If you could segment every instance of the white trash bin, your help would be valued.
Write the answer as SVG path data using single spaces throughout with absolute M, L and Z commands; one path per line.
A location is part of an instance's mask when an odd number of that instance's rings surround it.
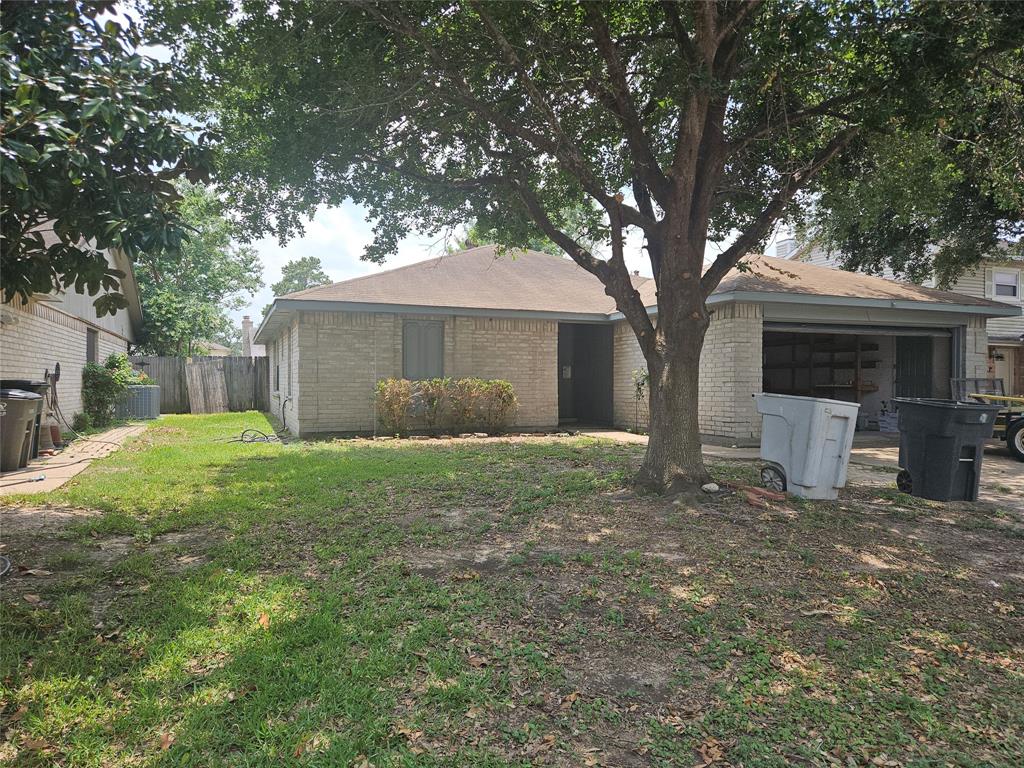
M 763 416 L 760 457 L 770 463 L 761 470 L 762 483 L 767 487 L 787 491 L 801 497 L 813 499 L 835 499 L 847 480 L 847 470 L 859 407 L 858 403 L 807 397 L 761 393 L 755 395 L 757 410 Z

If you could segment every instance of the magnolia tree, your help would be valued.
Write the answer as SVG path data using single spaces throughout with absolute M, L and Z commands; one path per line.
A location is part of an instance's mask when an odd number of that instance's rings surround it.
M 101 0 L 90 2 L 5 3 L 0 24 L 0 273 L 4 302 L 70 287 L 99 297 L 94 301 L 97 315 L 111 314 L 128 305 L 119 285 L 124 273 L 109 266 L 104 250 L 118 247 L 134 260 L 144 253 L 175 252 L 187 235 L 178 212 L 179 198 L 173 181 L 180 178 L 203 179 L 208 171 L 205 133 L 190 127 L 176 111 L 172 68 L 136 52 L 140 30 L 128 19 L 114 20 L 115 3 Z
M 649 368 L 650 438 L 638 481 L 664 491 L 706 480 L 698 429 L 698 369 L 710 313 L 706 301 L 724 276 L 764 242 L 778 219 L 792 212 L 798 194 L 816 194 L 820 171 L 895 131 L 928 131 L 970 107 L 988 61 L 1020 47 L 1022 10 L 1014 4 L 802 0 L 608 3 L 542 2 L 281 2 L 277 0 L 207 3 L 160 0 L 149 9 L 150 31 L 176 51 L 179 66 L 195 79 L 193 110 L 213 121 L 224 136 L 219 168 L 254 236 L 272 230 L 286 240 L 318 206 L 351 199 L 367 208 L 377 223 L 365 258 L 380 262 L 410 231 L 437 232 L 471 220 L 512 247 L 544 235 L 598 280 L 631 325 Z M 651 317 L 631 282 L 624 254 L 627 230 L 640 230 L 657 288 L 657 314 Z M 572 236 L 564 211 L 595 209 L 583 236 Z M 730 243 L 705 267 L 706 246 L 713 241 Z

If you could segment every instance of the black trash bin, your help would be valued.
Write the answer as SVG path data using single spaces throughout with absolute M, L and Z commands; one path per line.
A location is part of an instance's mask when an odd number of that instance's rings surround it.
M 39 402 L 37 413 L 33 428 L 30 450 L 30 458 L 38 458 L 40 446 L 40 433 L 45 407 L 45 399 L 50 387 L 49 383 L 44 380 L 0 379 L 0 389 L 15 389 L 33 392 L 42 396 L 43 400 Z
M 973 501 L 977 499 L 982 466 L 984 442 L 992 436 L 998 405 L 922 398 L 893 398 L 899 407 L 899 426 L 900 438 L 898 488 L 918 497 L 941 501 L 960 500 Z
M 36 393 L 18 389 L 0 389 L 0 402 L 4 407 L 4 416 L 0 421 L 0 471 L 5 472 L 26 466 L 31 454 L 32 433 L 38 408 L 43 396 Z

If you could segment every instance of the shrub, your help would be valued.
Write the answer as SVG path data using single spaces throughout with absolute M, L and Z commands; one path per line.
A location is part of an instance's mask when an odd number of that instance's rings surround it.
M 490 433 L 500 432 L 507 428 L 514 417 L 518 404 L 514 389 L 508 381 L 500 380 L 438 378 L 419 381 L 400 379 L 381 380 L 376 387 L 376 402 L 378 421 L 383 431 L 389 434 L 404 434 L 411 430 L 434 431 L 484 431 Z
M 384 432 L 388 434 L 402 434 L 406 432 L 411 415 L 412 399 L 412 382 L 404 379 L 385 379 L 378 382 L 376 386 L 376 408 L 378 420 Z
M 88 414 L 79 411 L 73 418 L 71 427 L 73 431 L 81 433 L 87 431 L 92 428 L 92 421 Z
M 112 418 L 114 406 L 118 398 L 126 391 L 128 386 L 140 382 L 140 375 L 135 372 L 130 363 L 126 354 L 120 353 L 109 356 L 104 364 L 87 363 L 83 370 L 82 394 L 83 408 L 90 421 L 92 426 L 101 427 L 108 425 Z

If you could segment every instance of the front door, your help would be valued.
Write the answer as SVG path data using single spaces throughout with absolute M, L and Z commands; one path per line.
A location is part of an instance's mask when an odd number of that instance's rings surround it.
M 933 396 L 933 346 L 931 337 L 898 337 L 896 341 L 895 382 L 896 397 L 925 398 Z
M 1013 395 L 1016 391 L 1014 376 L 1014 360 L 1015 350 L 1010 347 L 996 347 L 990 349 L 990 362 L 992 379 L 1002 380 L 1004 394 Z

